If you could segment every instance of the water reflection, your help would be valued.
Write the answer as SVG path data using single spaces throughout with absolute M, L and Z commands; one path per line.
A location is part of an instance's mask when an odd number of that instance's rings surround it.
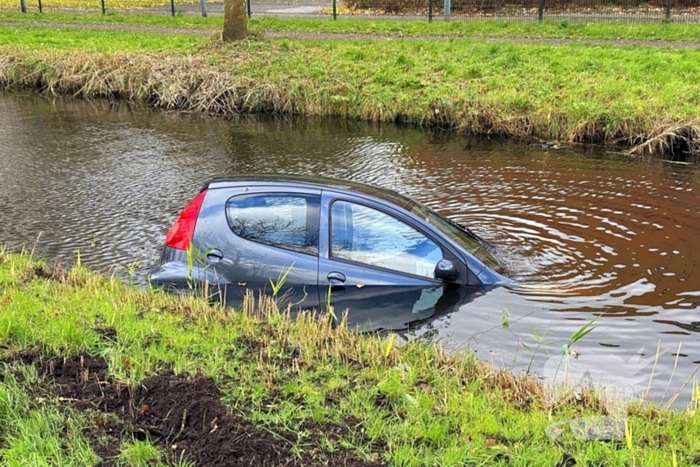
M 330 291 L 319 290 L 314 288 L 294 286 L 296 287 L 283 287 L 275 298 L 279 307 L 284 310 L 288 308 L 293 313 L 304 311 L 327 313 L 328 305 L 332 306 L 334 319 L 337 324 L 344 321 L 349 328 L 357 332 L 368 332 L 387 331 L 404 332 L 421 327 L 440 317 L 459 310 L 463 306 L 484 295 L 495 287 L 491 286 L 474 287 L 454 286 L 427 287 L 407 286 L 374 286 L 354 287 L 334 286 Z M 209 290 L 211 300 L 215 302 L 225 301 L 226 305 L 236 308 L 243 304 L 246 293 L 237 287 L 222 286 L 214 290 Z M 261 292 L 271 296 L 271 291 L 263 286 L 255 290 L 254 297 L 258 297 Z
M 346 314 L 347 323 L 350 328 L 364 331 L 375 330 L 407 331 L 427 324 L 439 317 L 453 312 L 487 293 L 492 287 L 463 287 L 452 286 L 427 288 L 413 287 L 365 287 L 361 289 L 350 287 L 342 291 L 332 291 L 334 308 Z
M 543 369 L 548 361 L 544 350 L 534 356 L 526 349 L 537 345 L 532 332 L 547 333 L 549 355 L 558 354 L 573 332 L 599 314 L 595 330 L 575 346 L 582 360 L 600 358 L 602 368 L 614 375 L 615 369 L 604 356 L 611 355 L 627 361 L 639 352 L 648 355 L 661 351 L 650 394 L 663 399 L 667 384 L 676 389 L 691 377 L 700 359 L 699 308 L 700 282 L 693 279 L 700 260 L 700 172 L 697 168 L 663 163 L 642 163 L 600 152 L 548 151 L 536 147 L 466 139 L 452 134 L 330 120 L 257 121 L 250 119 L 228 121 L 153 113 L 118 105 L 3 96 L 0 100 L 0 212 L 0 240 L 15 248 L 36 243 L 42 257 L 71 262 L 80 250 L 82 261 L 98 269 L 124 274 L 134 264 L 137 282 L 157 259 L 167 227 L 205 179 L 226 174 L 260 172 L 321 175 L 375 184 L 405 193 L 465 225 L 494 244 L 516 283 L 450 308 L 458 311 L 432 311 L 425 322 L 412 328 L 412 335 L 438 339 L 450 347 L 471 346 L 483 357 L 509 367 Z M 412 321 L 414 311 L 386 297 L 381 303 L 388 320 L 402 325 Z M 358 297 L 355 307 L 366 307 Z

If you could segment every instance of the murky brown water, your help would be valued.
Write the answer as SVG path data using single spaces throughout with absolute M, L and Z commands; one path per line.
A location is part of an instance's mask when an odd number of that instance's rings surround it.
M 206 178 L 239 172 L 311 173 L 378 184 L 401 191 L 466 224 L 497 246 L 516 283 L 490 292 L 454 313 L 437 318 L 414 334 L 439 339 L 451 347 L 471 346 L 483 357 L 516 369 L 528 367 L 545 374 L 572 334 L 599 313 L 595 330 L 572 347 L 581 354 L 571 362 L 622 388 L 645 393 L 658 345 L 660 353 L 649 393 L 657 400 L 667 400 L 688 381 L 678 403 L 687 404 L 694 373 L 700 363 L 700 270 L 700 171 L 694 167 L 638 162 L 598 151 L 544 150 L 528 145 L 492 143 L 426 131 L 388 127 L 377 128 L 344 121 L 258 121 L 250 118 L 234 122 L 161 114 L 102 103 L 48 101 L 40 98 L 0 96 L 0 242 L 15 248 L 35 245 L 39 256 L 72 262 L 79 250 L 82 260 L 94 268 L 126 275 L 131 268 L 138 282 L 157 259 L 165 230 Z M 548 342 L 533 355 L 537 343 L 533 329 Z

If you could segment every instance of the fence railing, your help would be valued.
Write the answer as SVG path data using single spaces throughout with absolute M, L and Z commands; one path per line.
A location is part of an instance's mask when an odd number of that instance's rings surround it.
M 400 20 L 455 21 L 467 21 L 477 19 L 501 19 L 531 21 L 550 19 L 577 21 L 620 21 L 700 23 L 700 0 L 459 0 L 247 0 L 248 17 L 271 16 L 328 19 L 346 18 Z M 152 13 L 180 15 L 223 16 L 223 0 L 10 0 L 0 0 L 0 10 L 19 10 L 23 12 L 89 12 Z

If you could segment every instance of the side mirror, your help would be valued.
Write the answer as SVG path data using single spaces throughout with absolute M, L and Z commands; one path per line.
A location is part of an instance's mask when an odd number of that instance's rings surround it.
M 451 260 L 443 259 L 437 263 L 434 273 L 435 278 L 440 279 L 446 282 L 452 282 L 456 281 L 459 276 L 459 272 L 457 266 Z

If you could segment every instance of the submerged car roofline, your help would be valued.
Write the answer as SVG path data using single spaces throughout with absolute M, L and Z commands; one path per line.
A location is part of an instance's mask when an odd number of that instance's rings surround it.
M 316 177 L 292 175 L 257 174 L 259 175 L 240 175 L 225 177 L 213 178 L 205 182 L 201 190 L 223 188 L 247 183 L 265 185 L 282 184 L 299 188 L 329 189 L 349 192 L 387 200 L 410 211 L 411 206 L 418 202 L 409 197 L 390 189 L 370 185 L 358 182 L 353 182 L 324 177 Z

